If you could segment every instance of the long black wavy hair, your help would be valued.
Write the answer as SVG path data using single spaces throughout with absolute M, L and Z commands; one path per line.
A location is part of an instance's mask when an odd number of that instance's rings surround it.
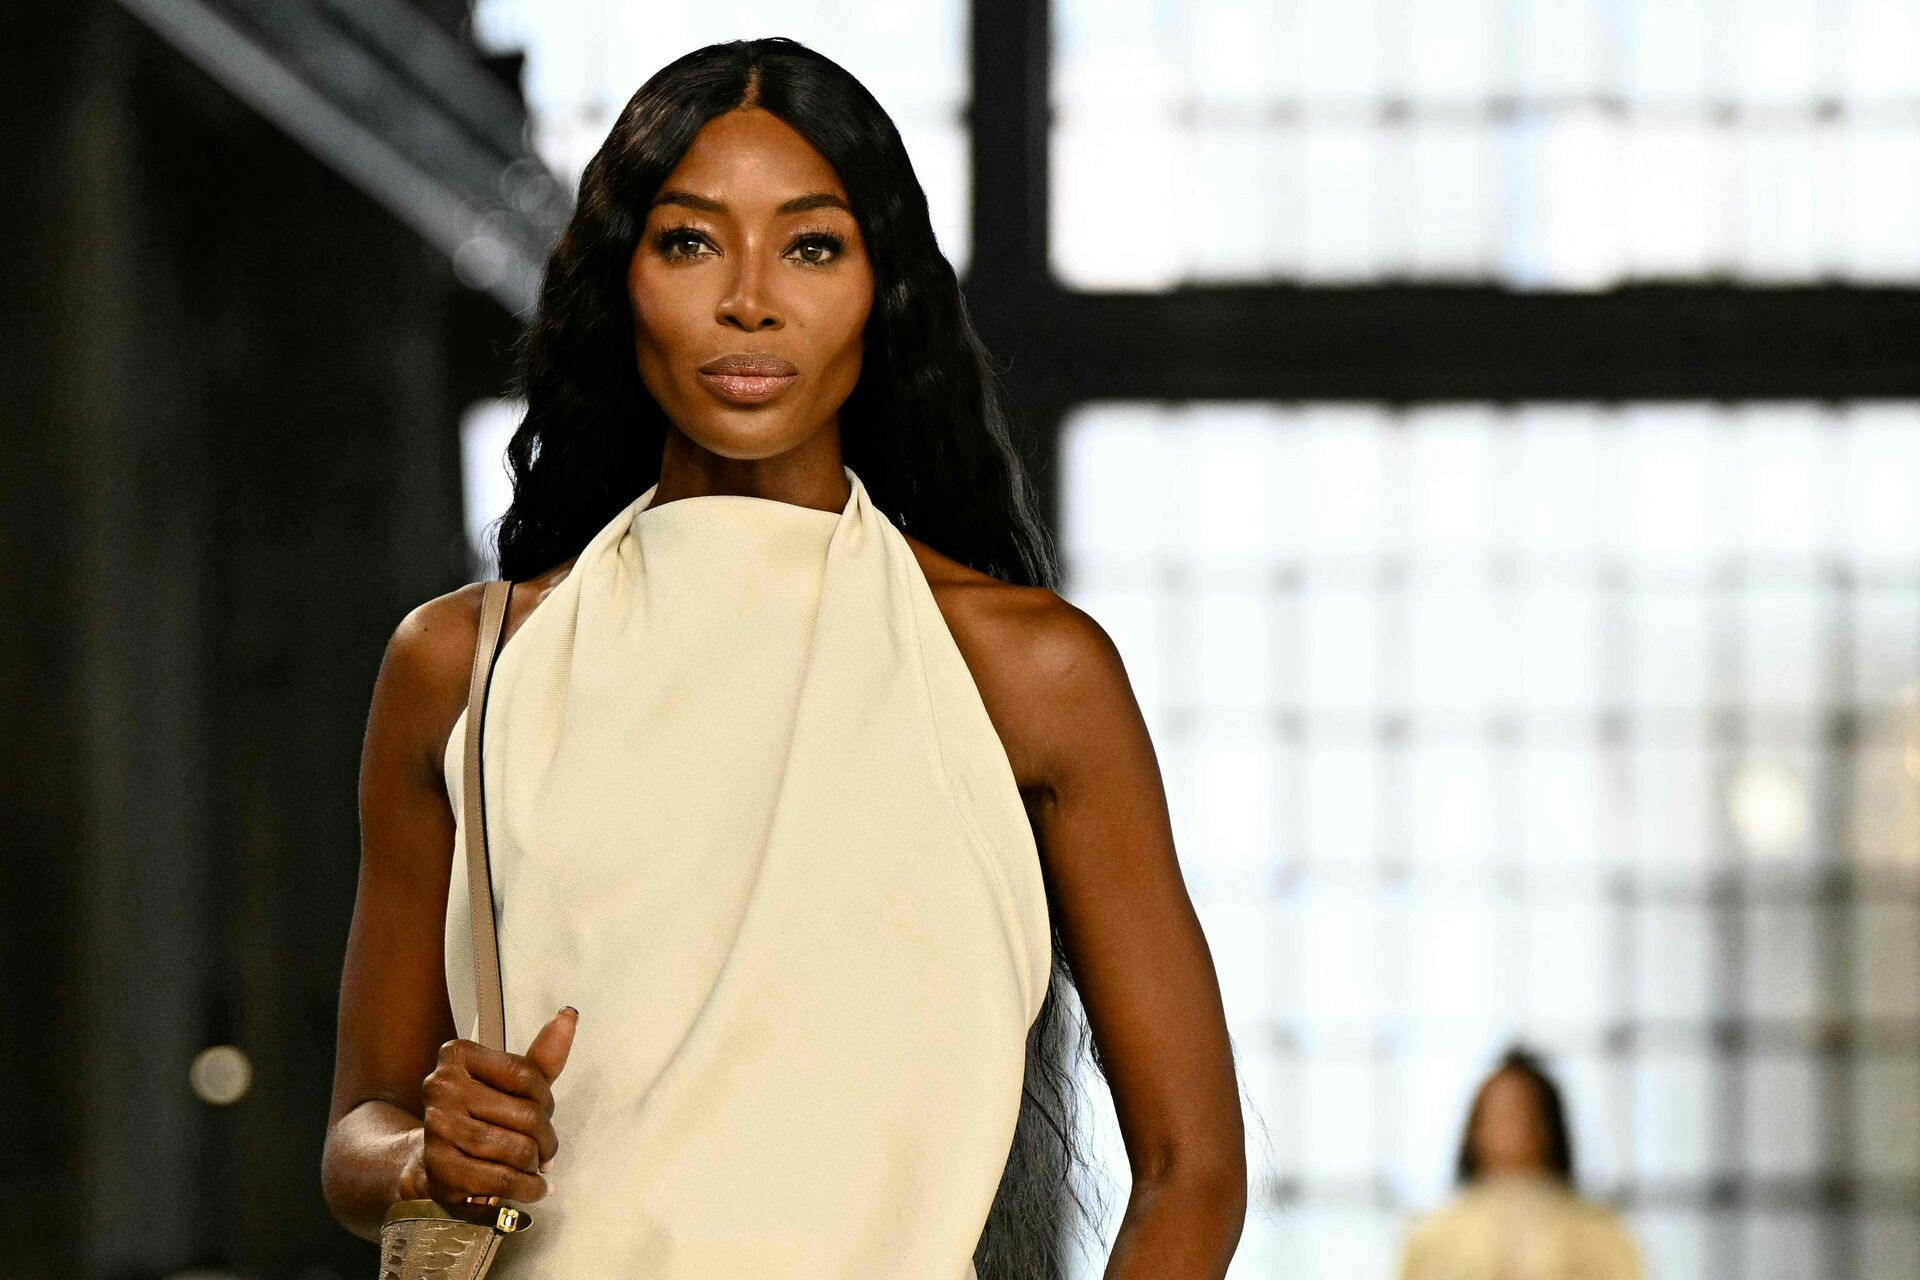
M 1571 1135 L 1562 1094 L 1539 1055 L 1523 1046 L 1515 1045 L 1508 1049 L 1478 1088 L 1470 1105 L 1455 1164 L 1456 1183 L 1463 1186 L 1478 1178 L 1481 1171 L 1480 1160 L 1473 1141 L 1473 1132 L 1488 1088 L 1496 1077 L 1510 1072 L 1527 1080 L 1533 1091 L 1547 1140 L 1547 1171 L 1571 1189 L 1574 1183 L 1574 1162 Z
M 937 246 L 924 195 L 896 127 L 869 91 L 839 65 L 797 41 L 777 37 L 708 44 L 662 67 L 633 95 L 583 173 L 575 209 L 546 266 L 534 320 L 516 347 L 515 382 L 527 409 L 506 451 L 514 496 L 493 537 L 502 578 L 525 581 L 579 552 L 594 533 L 658 478 L 668 421 L 639 378 L 626 274 L 653 197 L 706 122 L 737 107 L 756 105 L 788 123 L 832 164 L 845 186 L 871 258 L 875 285 L 862 373 L 840 412 L 843 457 L 893 523 L 958 561 L 1015 584 L 1059 587 L 1059 563 L 1010 432 L 995 369 L 968 318 L 955 272 Z M 1073 982 L 1055 922 L 1050 987 L 1029 1034 L 1023 1098 L 1008 1163 L 973 1258 L 981 1280 L 1052 1280 L 1063 1273 L 1060 1246 L 1100 1214 L 1080 1196 L 1074 1167 L 1090 1168 L 1074 1125 L 1082 1104 L 1074 1073 L 1081 1053 L 1100 1063 L 1076 998 L 1070 1011 L 1060 997 Z

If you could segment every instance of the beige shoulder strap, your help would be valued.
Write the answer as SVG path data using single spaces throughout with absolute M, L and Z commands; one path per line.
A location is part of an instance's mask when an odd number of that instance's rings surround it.
M 475 981 L 474 991 L 479 1013 L 479 1043 L 505 1052 L 504 1002 L 486 832 L 482 748 L 487 695 L 513 584 L 503 579 L 485 583 L 468 695 L 463 772 L 463 832 L 469 878 L 469 901 Z

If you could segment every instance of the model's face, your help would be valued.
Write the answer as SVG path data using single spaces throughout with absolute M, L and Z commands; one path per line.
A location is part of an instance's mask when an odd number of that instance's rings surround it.
M 1549 1138 L 1534 1084 L 1520 1072 L 1503 1070 L 1495 1075 L 1485 1088 L 1474 1122 L 1472 1137 L 1482 1174 L 1529 1172 L 1544 1172 L 1548 1166 Z
M 763 110 L 749 106 L 708 121 L 664 184 L 648 214 L 627 274 L 639 374 L 674 426 L 702 448 L 732 459 L 759 459 L 785 452 L 826 428 L 838 429 L 838 409 L 858 381 L 873 290 L 872 269 L 844 187 L 828 162 L 788 125 Z M 702 367 L 732 355 L 773 356 L 786 376 L 702 373 Z

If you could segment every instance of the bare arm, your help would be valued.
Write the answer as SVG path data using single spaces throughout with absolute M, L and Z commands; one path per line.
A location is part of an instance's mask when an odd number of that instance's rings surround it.
M 1165 795 L 1152 745 L 1118 653 L 1107 634 L 1086 614 L 1063 601 L 1051 610 L 1032 653 L 1032 740 L 1043 741 L 1046 787 L 1034 816 L 1054 911 L 1110 1085 L 1133 1176 L 1132 1190 L 1105 1274 L 1109 1280 L 1195 1280 L 1224 1276 L 1243 1228 L 1247 1194 L 1245 1139 L 1225 1016 L 1212 959 L 1177 863 Z
M 459 712 L 477 627 L 477 588 L 469 587 L 421 606 L 404 618 L 389 643 L 375 685 L 363 749 L 359 785 L 361 852 L 356 897 L 344 962 L 333 1090 L 322 1162 L 323 1190 L 331 1214 L 354 1235 L 377 1241 L 381 1217 L 392 1201 L 424 1195 L 422 1082 L 435 1067 L 439 1046 L 456 1035 L 445 984 L 442 940 L 455 826 L 436 753 Z

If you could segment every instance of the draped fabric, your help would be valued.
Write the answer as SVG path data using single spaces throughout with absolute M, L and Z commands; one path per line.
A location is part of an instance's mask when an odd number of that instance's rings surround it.
M 972 1279 L 972 1256 L 1009 1153 L 1023 1085 L 1026 1035 L 1047 989 L 1051 937 L 1036 847 L 1006 754 L 910 546 L 848 467 L 851 496 L 839 513 L 759 497 L 707 494 L 650 506 L 656 484 L 608 522 L 500 649 L 485 715 L 483 773 L 509 1050 L 518 1053 L 563 1004 L 581 1010 L 570 1059 L 555 1084 L 555 1192 L 531 1205 L 533 1229 L 502 1242 L 494 1280 Z M 476 1036 L 464 855 L 457 830 L 444 937 L 449 995 L 460 1035 Z M 464 711 L 442 761 L 455 815 L 459 815 Z
M 1489 1177 L 1463 1191 L 1451 1204 L 1415 1222 L 1403 1244 L 1398 1280 L 1641 1280 L 1638 1250 L 1617 1216 L 1603 1205 L 1580 1198 L 1564 1186 L 1543 1177 L 1507 1173 Z

